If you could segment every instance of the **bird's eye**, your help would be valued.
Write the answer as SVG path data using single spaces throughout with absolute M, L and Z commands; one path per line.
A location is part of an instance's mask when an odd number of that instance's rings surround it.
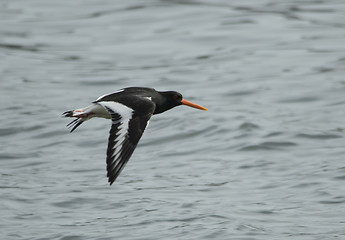
M 174 100 L 178 99 L 178 95 L 176 94 L 174 94 L 173 97 L 173 99 L 176 99 Z

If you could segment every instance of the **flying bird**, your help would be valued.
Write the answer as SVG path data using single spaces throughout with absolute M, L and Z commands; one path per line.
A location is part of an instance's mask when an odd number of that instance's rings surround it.
M 203 110 L 207 110 L 206 108 L 190 102 L 184 99 L 181 94 L 175 91 L 157 91 L 153 88 L 135 87 L 129 87 L 117 91 L 113 93 L 101 96 L 90 105 L 84 108 L 63 112 L 63 117 L 74 117 L 75 119 L 66 126 L 72 129 L 69 131 L 72 132 L 84 122 L 94 117 L 98 117 L 102 118 L 111 119 L 112 123 L 109 135 L 106 160 L 107 166 L 107 173 L 108 181 L 111 186 L 123 169 L 134 151 L 152 115 L 158 114 L 180 105 L 184 105 Z

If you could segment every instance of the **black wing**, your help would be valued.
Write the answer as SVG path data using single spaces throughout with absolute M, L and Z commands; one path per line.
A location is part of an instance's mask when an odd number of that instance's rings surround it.
M 110 113 L 112 120 L 112 124 L 108 141 L 107 156 L 106 163 L 107 161 L 107 175 L 110 185 L 115 181 L 125 166 L 137 145 L 147 125 L 149 120 L 153 113 L 156 105 L 148 99 L 145 99 L 141 97 L 134 97 L 137 99 L 132 99 L 131 103 L 136 102 L 135 107 L 132 108 L 118 102 L 106 101 L 97 102 L 102 106 Z

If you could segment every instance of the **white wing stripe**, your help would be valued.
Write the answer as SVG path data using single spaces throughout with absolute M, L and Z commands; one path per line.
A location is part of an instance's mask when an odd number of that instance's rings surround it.
M 106 96 L 116 93 L 123 92 L 124 90 L 125 89 L 121 89 L 112 93 L 105 94 L 97 98 L 96 101 L 100 100 L 101 99 Z
M 105 102 L 101 102 L 97 103 L 99 104 L 107 109 L 108 108 L 115 113 L 119 114 L 121 117 L 121 119 L 114 121 L 113 120 L 113 124 L 118 124 L 120 121 L 120 125 L 118 128 L 118 135 L 115 139 L 116 143 L 113 148 L 114 152 L 112 156 L 112 158 L 121 153 L 121 147 L 124 140 L 128 132 L 129 125 L 129 121 L 131 120 L 133 112 L 133 109 L 130 108 L 120 103 L 107 101 L 108 102 L 104 101 Z
M 112 110 L 115 113 L 119 114 L 121 117 L 121 123 L 128 122 L 132 117 L 133 109 L 130 108 L 120 103 L 111 101 L 103 101 L 97 103 L 99 104 L 107 109 L 108 108 Z
M 121 142 L 119 141 L 118 140 L 117 144 L 115 144 L 113 148 L 114 152 L 112 156 L 113 159 L 117 154 L 121 153 L 120 152 L 121 150 L 122 149 L 116 146 L 121 146 L 123 142 L 122 140 Z

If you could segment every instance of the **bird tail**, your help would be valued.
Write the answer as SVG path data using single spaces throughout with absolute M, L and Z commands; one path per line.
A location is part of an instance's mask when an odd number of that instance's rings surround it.
M 77 110 L 67 111 L 62 114 L 63 117 L 77 117 L 73 121 L 68 124 L 67 123 L 67 128 L 71 129 L 70 132 L 72 132 L 86 120 L 84 113 L 79 109 Z
M 71 129 L 70 133 L 71 132 L 72 132 L 79 126 L 84 122 L 94 117 L 99 117 L 111 119 L 111 116 L 105 108 L 98 104 L 95 103 L 91 105 L 84 108 L 77 109 L 69 111 L 67 111 L 62 114 L 63 117 L 75 117 L 76 119 L 71 122 L 66 126 Z

